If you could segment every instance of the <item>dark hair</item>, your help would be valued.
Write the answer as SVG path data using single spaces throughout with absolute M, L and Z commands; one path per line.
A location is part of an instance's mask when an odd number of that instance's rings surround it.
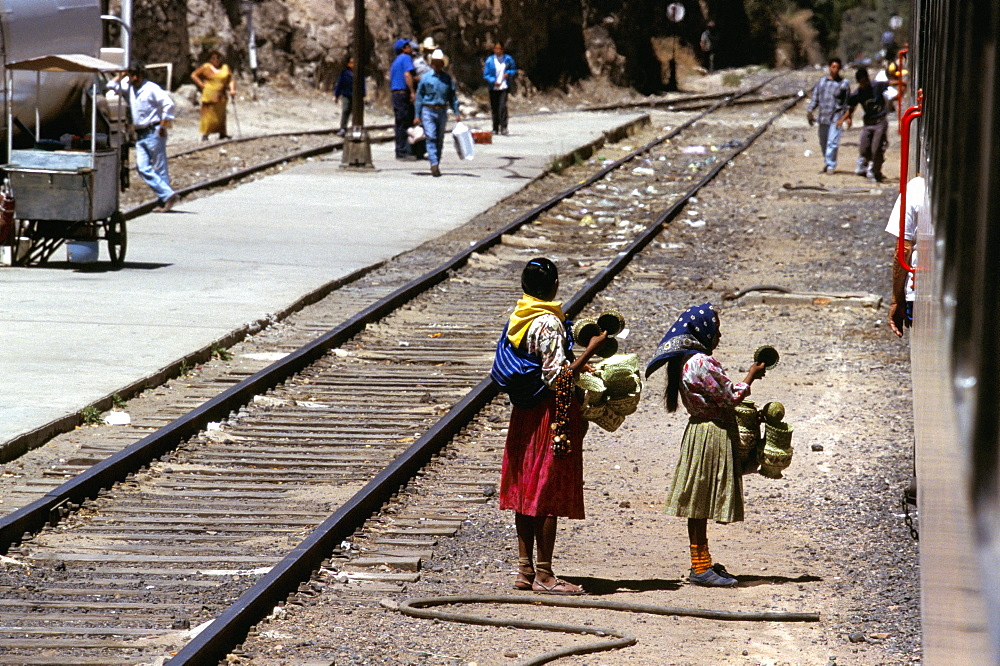
M 133 60 L 128 69 L 128 73 L 134 75 L 146 76 L 146 63 L 141 60 Z
M 542 257 L 530 260 L 523 269 L 521 277 L 521 283 L 523 291 L 530 296 L 541 299 L 545 299 L 551 297 L 558 278 L 558 272 L 554 263 L 549 259 Z
M 838 57 L 834 57 L 830 59 L 829 58 L 828 65 L 835 63 L 836 63 L 842 67 L 843 65 L 842 60 Z
M 678 406 L 678 396 L 681 380 L 681 374 L 684 364 L 691 355 L 678 355 L 670 358 L 667 363 L 664 397 L 665 408 L 669 412 L 675 412 Z
M 869 73 L 865 67 L 859 67 L 856 71 L 856 79 L 859 83 L 864 80 L 870 80 Z
M 224 59 L 222 52 L 216 49 L 214 49 L 208 52 L 207 58 L 210 60 L 213 56 L 219 56 L 220 59 Z

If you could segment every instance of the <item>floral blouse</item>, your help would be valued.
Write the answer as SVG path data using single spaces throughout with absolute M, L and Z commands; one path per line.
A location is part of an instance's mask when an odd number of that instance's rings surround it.
M 527 352 L 538 356 L 542 362 L 542 378 L 547 387 L 552 388 L 563 366 L 569 362 L 566 353 L 566 332 L 565 325 L 555 315 L 544 314 L 535 318 L 532 322 L 525 337 Z
M 742 382 L 734 382 L 729 379 L 718 360 L 706 354 L 698 353 L 689 358 L 682 369 L 680 392 L 683 404 L 692 418 L 720 421 L 728 423 L 735 422 L 734 406 L 750 395 L 750 385 Z

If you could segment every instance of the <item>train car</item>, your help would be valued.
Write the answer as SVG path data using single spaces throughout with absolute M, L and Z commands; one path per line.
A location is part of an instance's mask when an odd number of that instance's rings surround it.
M 1000 3 L 977 0 L 914 0 L 911 4 L 910 60 L 912 105 L 922 95 L 909 139 L 908 175 L 925 175 L 927 199 L 919 214 L 916 243 L 914 319 L 911 346 L 917 486 L 920 532 L 921 600 L 924 664 L 1000 663 L 1000 419 L 998 384 L 1000 380 L 1000 331 L 997 315 L 1000 310 L 1000 183 L 1000 47 Z
M 0 72 L 5 72 L 7 64 L 47 55 L 80 54 L 96 57 L 100 55 L 103 36 L 100 0 L 0 0 Z M 13 90 L 6 90 L 7 80 L 3 75 L 3 99 L 5 108 L 8 94 L 13 96 L 16 133 L 29 134 L 25 130 L 33 131 L 36 123 L 35 108 L 37 94 L 40 125 L 57 135 L 84 118 L 80 97 L 92 80 L 91 76 L 42 73 L 39 80 L 32 72 L 18 72 L 13 76 Z

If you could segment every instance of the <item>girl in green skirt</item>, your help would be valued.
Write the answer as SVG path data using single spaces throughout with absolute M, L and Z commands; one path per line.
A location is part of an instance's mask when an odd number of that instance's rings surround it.
M 733 454 L 739 439 L 734 407 L 750 394 L 750 384 L 765 373 L 765 363 L 753 363 L 743 383 L 729 380 L 721 365 L 711 354 L 721 338 L 718 316 L 710 302 L 685 310 L 664 336 L 645 372 L 647 377 L 663 365 L 668 365 L 665 398 L 667 412 L 677 411 L 678 393 L 690 417 L 681 444 L 680 455 L 667 497 L 666 513 L 687 518 L 692 564 L 689 579 L 693 584 L 716 587 L 733 587 L 739 582 L 720 565 L 713 566 L 708 547 L 707 521 L 711 519 L 721 523 L 742 522 L 744 515 L 741 469 Z

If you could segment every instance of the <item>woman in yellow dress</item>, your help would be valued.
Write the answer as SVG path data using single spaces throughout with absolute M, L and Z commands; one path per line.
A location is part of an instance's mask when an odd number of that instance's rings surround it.
M 218 51 L 212 51 L 209 55 L 209 60 L 194 71 L 191 76 L 192 81 L 202 90 L 201 103 L 200 130 L 202 141 L 207 141 L 209 134 L 218 133 L 220 139 L 229 138 L 226 129 L 226 111 L 228 96 L 235 95 L 235 83 L 228 65 L 224 64 L 222 54 Z

